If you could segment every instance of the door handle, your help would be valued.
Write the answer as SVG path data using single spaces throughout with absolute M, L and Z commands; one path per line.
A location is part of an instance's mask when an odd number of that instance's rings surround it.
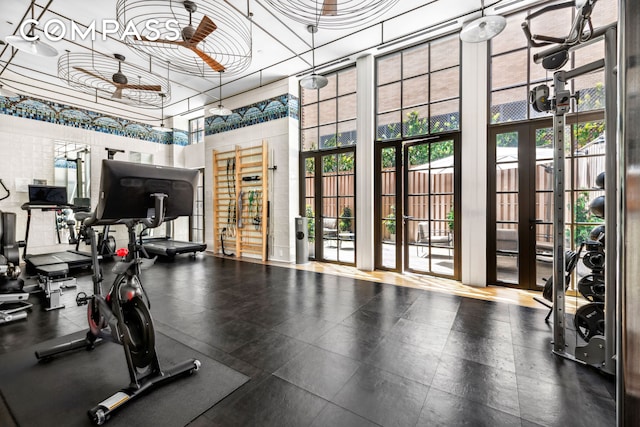
M 535 225 L 544 223 L 544 220 L 540 219 L 531 219 L 529 220 L 530 226 L 530 230 L 534 231 Z

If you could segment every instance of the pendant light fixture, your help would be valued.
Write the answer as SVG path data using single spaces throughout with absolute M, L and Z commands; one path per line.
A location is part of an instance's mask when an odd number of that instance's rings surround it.
M 161 124 L 162 125 L 153 127 L 152 130 L 159 132 L 170 132 L 173 130 L 170 128 L 165 127 L 164 122 L 164 102 L 165 94 L 160 92 L 159 96 L 161 97 L 162 104 L 161 105 Z
M 482 16 L 465 24 L 460 33 L 460 39 L 465 42 L 472 43 L 477 43 L 487 41 L 493 38 L 502 32 L 506 26 L 506 18 L 500 15 L 496 15 L 484 16 L 484 0 L 481 0 L 481 10 Z
M 310 75 L 303 77 L 300 81 L 300 85 L 305 89 L 313 90 L 316 89 L 320 89 L 324 87 L 328 84 L 328 79 L 324 76 L 315 73 L 315 38 L 314 36 L 318 29 L 316 25 L 308 25 L 307 30 L 311 33 L 312 37 L 312 72 Z
M 10 90 L 3 87 L 3 86 L 0 82 L 0 96 L 7 98 L 14 98 L 19 96 L 18 94 L 13 91 Z
M 219 104 L 215 107 L 209 109 L 209 113 L 215 116 L 230 116 L 233 112 L 229 109 L 222 105 L 222 72 L 219 72 Z
M 38 56 L 42 56 L 53 57 L 58 55 L 58 52 L 55 48 L 44 42 L 40 38 L 33 40 L 27 40 L 18 35 L 6 36 L 5 41 L 13 47 L 19 50 Z M 35 0 L 32 0 L 31 5 L 31 19 L 35 22 L 34 14 L 35 4 Z M 31 29 L 29 32 L 30 38 L 34 37 L 34 32 L 35 24 L 32 24 Z

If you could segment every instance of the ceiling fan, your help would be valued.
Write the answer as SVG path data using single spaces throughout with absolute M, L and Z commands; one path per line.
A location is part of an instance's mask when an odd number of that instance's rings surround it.
M 123 89 L 160 92 L 162 90 L 160 85 L 152 85 L 128 84 L 128 80 L 121 70 L 121 65 L 125 60 L 125 56 L 118 54 L 113 55 L 118 61 L 118 71 L 112 75 L 112 80 L 109 80 L 98 74 L 80 67 L 74 66 L 74 69 L 83 73 L 111 84 L 116 88 L 112 95 L 112 99 L 122 99 L 122 95 Z
M 184 1 L 183 4 L 189 15 L 189 25 L 185 26 L 181 31 L 182 41 L 176 41 L 163 39 L 151 40 L 143 36 L 135 37 L 138 41 L 153 43 L 159 43 L 172 44 L 184 47 L 190 50 L 200 57 L 209 67 L 218 72 L 224 71 L 225 67 L 196 46 L 218 28 L 216 25 L 208 16 L 204 15 L 200 23 L 195 30 L 192 24 L 192 14 L 197 11 L 197 5 L 192 1 Z

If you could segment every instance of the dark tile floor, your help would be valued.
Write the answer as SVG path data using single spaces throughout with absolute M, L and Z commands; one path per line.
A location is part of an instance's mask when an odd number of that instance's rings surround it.
M 158 330 L 251 377 L 251 381 L 193 421 L 192 426 L 444 426 L 611 426 L 615 424 L 614 381 L 594 370 L 551 355 L 551 328 L 543 321 L 546 311 L 285 268 L 255 264 L 201 255 L 196 259 L 181 256 L 173 262 L 159 262 L 143 275 Z M 69 290 L 63 297 L 68 308 L 46 313 L 35 307 L 27 320 L 0 326 L 0 353 L 9 352 L 86 328 L 85 309 L 74 306 L 75 292 Z M 79 288 L 91 289 L 89 276 L 79 278 Z

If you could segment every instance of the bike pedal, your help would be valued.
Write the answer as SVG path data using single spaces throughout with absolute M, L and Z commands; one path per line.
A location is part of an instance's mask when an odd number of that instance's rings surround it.
M 79 292 L 76 297 L 76 302 L 77 306 L 87 305 L 89 301 L 90 301 L 92 297 L 86 296 L 88 295 L 84 292 Z

